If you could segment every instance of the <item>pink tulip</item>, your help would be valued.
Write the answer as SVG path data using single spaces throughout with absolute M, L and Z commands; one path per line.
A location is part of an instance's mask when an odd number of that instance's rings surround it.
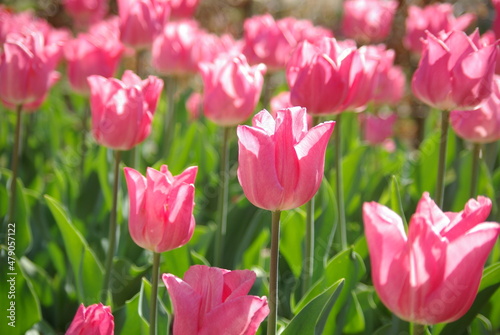
M 443 31 L 446 33 L 456 30 L 465 30 L 476 18 L 474 14 L 468 13 L 456 18 L 453 14 L 453 5 L 446 3 L 441 4 L 434 4 L 421 8 L 413 5 L 408 8 L 408 16 L 406 20 L 406 35 L 404 38 L 404 45 L 410 50 L 417 53 L 422 53 L 423 47 L 421 40 L 426 38 L 426 31 L 430 32 L 431 34 L 436 35 Z
M 290 92 L 288 91 L 284 91 L 270 99 L 270 112 L 274 119 L 275 118 L 279 110 L 290 108 L 295 106 L 290 102 Z M 312 128 L 312 116 L 309 114 L 307 114 L 307 124 L 308 128 Z
M 270 71 L 278 70 L 284 68 L 292 50 L 300 41 L 305 40 L 313 41 L 323 37 L 331 37 L 332 33 L 324 28 L 314 27 L 310 21 L 304 20 L 299 20 L 289 17 L 276 21 L 270 14 L 266 14 L 259 16 L 255 16 L 244 21 L 244 41 L 243 52 L 251 65 L 263 63 L 268 67 Z
M 251 203 L 258 207 L 272 211 L 293 209 L 303 205 L 311 199 L 317 191 L 323 179 L 325 150 L 335 124 L 331 121 L 320 124 L 309 130 L 307 126 L 306 108 L 295 107 L 278 111 L 275 119 L 265 110 L 258 113 L 253 119 L 253 126 L 238 126 L 237 130 L 239 149 L 239 158 L 238 179 L 246 196 Z
M 466 111 L 452 111 L 450 114 L 450 119 L 452 127 L 458 136 L 475 143 L 490 143 L 500 140 L 500 76 L 496 75 L 493 82 L 493 92 L 477 109 Z
M 479 36 L 477 29 L 470 37 L 460 31 L 453 31 L 439 38 L 429 33 L 427 38 L 425 47 L 419 65 L 412 78 L 412 90 L 416 97 L 429 105 L 442 110 L 463 109 L 475 108 L 486 98 L 491 94 L 491 88 L 497 54 L 496 44 L 483 47 L 479 45 Z
M 118 0 L 118 6 L 120 21 L 121 42 L 135 49 L 145 49 L 151 47 L 154 38 L 160 31 L 169 14 L 166 8 L 167 5 L 165 1 L 151 0 Z
M 203 265 L 193 265 L 184 275 L 184 280 L 170 274 L 164 274 L 163 279 L 171 299 L 174 311 L 173 334 L 180 335 L 223 334 L 228 335 L 252 335 L 256 333 L 260 324 L 269 313 L 266 297 L 260 297 L 247 295 L 256 279 L 255 272 L 248 270 L 236 270 L 232 271 Z
M 168 0 L 167 2 L 170 9 L 171 18 L 176 19 L 192 18 L 199 4 L 200 0 Z
M 191 55 L 194 44 L 198 42 L 203 33 L 195 20 L 184 20 L 182 21 L 173 21 L 166 24 L 161 32 L 154 40 L 152 48 L 152 56 L 153 66 L 161 73 L 165 75 L 172 74 L 179 75 L 196 73 L 197 69 L 197 64 L 192 61 Z
M 25 35 L 14 33 L 9 34 L 5 43 L 3 52 L 0 56 L 0 94 L 0 100 L 9 108 L 15 108 L 21 104 L 24 111 L 33 110 L 40 106 L 46 96 L 49 89 L 59 79 L 59 74 L 54 71 L 57 64 L 59 49 L 50 45 L 45 45 L 43 34 L 33 31 L 30 35 Z
M 79 307 L 69 328 L 66 332 L 66 335 L 114 335 L 114 318 L 109 307 L 99 303 L 85 307 L 82 303 Z
M 397 118 L 397 114 L 381 115 L 376 115 L 368 113 L 360 114 L 360 120 L 362 125 L 364 137 L 365 141 L 371 145 L 375 145 L 386 144 L 386 140 L 390 139 L 393 135 L 393 128 Z
M 226 57 L 222 56 L 218 58 L 212 63 L 204 63 L 200 64 L 199 69 L 204 83 L 203 104 L 204 113 L 207 118 L 217 124 L 225 127 L 237 125 L 247 120 L 252 114 L 258 102 L 262 89 L 264 79 L 263 75 L 266 69 L 265 65 L 261 64 L 251 67 L 247 62 L 243 54 L 236 57 Z
M 495 34 L 492 30 L 488 30 L 482 35 L 481 36 L 480 41 L 480 45 L 485 46 L 492 45 L 496 45 L 497 49 L 497 54 L 495 70 L 495 74 L 500 74 L 500 52 L 499 50 L 500 46 L 497 41 Z
M 150 76 L 145 80 L 141 80 L 133 71 L 128 70 L 124 73 L 121 81 L 114 78 L 109 79 L 96 75 L 88 77 L 88 81 L 90 88 L 90 99 L 92 119 L 92 130 L 94 137 L 99 144 L 117 150 L 128 150 L 143 141 L 150 133 L 152 120 L 164 82 L 156 77 Z
M 476 200 L 472 199 L 467 202 L 464 210 L 458 213 L 442 212 L 430 198 L 428 193 L 424 193 L 410 222 L 408 235 L 406 235 L 401 218 L 390 209 L 375 202 L 365 203 L 363 207 L 363 216 L 365 231 L 371 259 L 372 277 L 376 291 L 384 304 L 399 317 L 405 320 L 421 324 L 432 324 L 455 321 L 465 314 L 472 304 L 477 293 L 484 265 L 490 252 L 494 245 L 500 232 L 500 224 L 484 222 L 490 212 L 492 204 L 489 199 L 481 196 Z
M 500 37 L 500 1 L 498 0 L 492 0 L 492 3 L 495 9 L 495 13 L 492 29 L 497 37 Z
M 103 38 L 89 34 L 79 34 L 77 38 L 69 41 L 65 44 L 64 53 L 67 63 L 67 75 L 72 89 L 78 93 L 88 95 L 91 90 L 87 81 L 87 77 L 91 75 L 99 75 L 105 77 L 110 77 L 114 75 L 124 49 L 124 47 L 118 39 L 109 38 Z
M 63 5 L 66 11 L 69 15 L 75 22 L 77 26 L 81 27 L 85 27 L 93 23 L 97 22 L 101 20 L 106 16 L 108 9 L 108 5 L 107 1 L 99 0 L 63 0 Z
M 194 201 L 194 183 L 198 168 L 194 166 L 188 168 L 178 176 L 173 176 L 166 165 L 162 165 L 160 171 L 151 168 L 147 169 L 146 178 L 137 171 L 128 167 L 124 169 L 129 195 L 130 206 L 129 225 L 130 234 L 135 243 L 145 249 L 158 253 L 175 249 L 184 245 L 191 239 L 195 226 L 195 220 L 193 215 Z
M 344 13 L 342 24 L 342 30 L 345 36 L 352 38 L 364 43 L 370 43 L 382 41 L 387 38 L 391 30 L 394 17 L 398 5 L 397 1 L 391 0 L 387 1 L 379 0 L 346 0 L 343 5 Z
M 193 92 L 186 101 L 186 109 L 188 113 L 190 121 L 191 120 L 195 120 L 199 118 L 202 112 L 203 100 L 203 96 L 199 93 L 197 92 Z

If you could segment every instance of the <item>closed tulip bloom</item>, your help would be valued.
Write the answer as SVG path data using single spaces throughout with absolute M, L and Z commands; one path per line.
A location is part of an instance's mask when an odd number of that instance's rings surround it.
M 278 111 L 275 119 L 265 110 L 258 113 L 253 119 L 252 126 L 238 126 L 237 132 L 239 148 L 239 156 L 238 179 L 248 200 L 257 207 L 273 211 L 297 208 L 311 199 L 317 191 L 323 179 L 325 150 L 329 139 L 333 131 L 335 122 L 328 122 L 322 123 L 308 130 L 307 123 L 306 108 L 295 107 Z
M 37 32 L 26 35 L 15 33 L 9 34 L 5 43 L 3 52 L 0 56 L 0 93 L 0 99 L 7 107 L 12 108 L 22 105 L 24 110 L 36 109 L 44 100 L 50 87 L 58 80 L 59 74 L 54 70 L 57 64 L 58 58 L 58 48 L 52 45 L 45 45 L 43 35 Z
M 416 97 L 430 106 L 443 110 L 476 108 L 480 103 L 490 95 L 497 54 L 497 45 L 481 46 L 479 42 L 479 36 L 477 29 L 470 37 L 460 31 L 453 31 L 439 38 L 429 33 L 426 42 L 422 57 L 412 79 L 412 90 Z
M 76 22 L 77 26 L 84 27 L 88 26 L 89 24 L 97 22 L 101 20 L 105 17 L 108 10 L 108 5 L 107 1 L 99 0 L 63 0 L 63 4 L 64 8 L 71 18 Z
M 392 113 L 387 115 L 376 115 L 368 113 L 360 114 L 360 119 L 362 124 L 363 130 L 364 140 L 371 145 L 386 144 L 386 140 L 390 139 L 393 135 L 394 131 L 393 127 L 397 119 L 397 115 Z
M 260 324 L 269 314 L 269 310 L 266 297 L 260 297 L 248 295 L 256 278 L 255 272 L 248 270 L 237 270 L 229 271 L 224 269 L 199 265 L 195 265 L 186 270 L 183 280 L 171 274 L 164 274 L 163 279 L 173 305 L 174 320 L 173 325 L 173 335 L 203 335 L 214 334 L 237 335 L 252 335 L 256 333 Z
M 364 43 L 371 43 L 381 41 L 388 37 L 392 27 L 392 24 L 398 5 L 397 1 L 389 0 L 390 1 L 376 0 L 346 0 L 343 5 L 344 11 L 342 25 L 342 31 L 344 35 Z
M 409 7 L 406 22 L 406 34 L 403 41 L 405 46 L 410 50 L 417 53 L 421 53 L 423 49 L 421 40 L 426 38 L 426 30 L 432 34 L 437 35 L 443 31 L 447 33 L 454 30 L 463 31 L 475 20 L 476 16 L 470 12 L 456 18 L 453 14 L 453 5 L 448 3 L 437 3 L 422 8 L 413 5 Z
M 85 307 L 82 303 L 79 307 L 65 335 L 114 335 L 114 318 L 109 307 L 100 303 Z
M 405 232 L 401 218 L 390 209 L 375 202 L 365 203 L 363 207 L 363 217 L 366 237 L 370 254 L 373 282 L 380 299 L 391 311 L 404 320 L 421 324 L 432 324 L 455 321 L 466 313 L 472 304 L 477 293 L 486 260 L 498 237 L 500 227 L 498 223 L 485 222 L 490 212 L 492 204 L 490 199 L 479 196 L 476 200 L 472 199 L 467 202 L 463 211 L 456 213 L 447 212 L 443 213 L 430 198 L 428 193 L 424 193 L 410 222 L 408 236 Z
M 452 111 L 450 114 L 450 119 L 451 125 L 455 132 L 462 138 L 475 143 L 490 143 L 500 140 L 500 76 L 496 75 L 493 84 L 493 92 L 477 109 L 466 111 Z
M 163 87 L 163 81 L 155 76 L 149 76 L 146 80 L 142 80 L 131 71 L 126 70 L 121 80 L 94 75 L 87 78 L 90 86 L 90 100 L 92 119 L 92 132 L 97 142 L 102 145 L 117 150 L 128 150 L 143 141 L 150 134 L 152 118 L 155 112 L 159 97 Z
M 166 1 L 148 0 L 118 0 L 118 6 L 120 21 L 120 31 L 121 41 L 125 44 L 135 49 L 145 49 L 151 47 L 154 38 L 160 31 L 168 15 L 168 10 L 165 9 L 166 5 Z
M 145 249 L 158 253 L 175 249 L 184 245 L 191 239 L 195 226 L 195 220 L 193 215 L 194 201 L 194 183 L 198 168 L 196 166 L 188 168 L 178 176 L 173 176 L 166 165 L 162 165 L 160 171 L 151 168 L 147 169 L 146 178 L 137 171 L 131 168 L 124 169 L 129 194 L 130 207 L 129 216 L 129 233 L 136 244 Z
M 168 0 L 168 6 L 170 9 L 170 17 L 173 19 L 177 19 L 192 18 L 199 4 L 200 0 Z
M 69 41 L 65 44 L 64 50 L 64 54 L 67 61 L 67 75 L 72 89 L 78 93 L 87 95 L 91 91 L 86 78 L 91 75 L 99 75 L 105 77 L 113 77 L 123 52 L 124 48 L 120 41 L 110 36 L 106 39 L 88 34 L 79 34 L 77 38 Z
M 243 55 L 235 56 L 228 55 L 219 57 L 213 63 L 204 63 L 200 64 L 199 68 L 203 81 L 204 86 L 203 99 L 203 108 L 204 114 L 208 119 L 217 124 L 225 127 L 234 126 L 244 122 L 252 115 L 260 97 L 264 80 L 263 75 L 266 69 L 265 65 L 261 64 L 254 66 L 250 66 Z

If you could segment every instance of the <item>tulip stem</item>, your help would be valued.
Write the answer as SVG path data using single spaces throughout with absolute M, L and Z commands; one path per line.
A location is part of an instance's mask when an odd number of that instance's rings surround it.
M 436 203 L 438 207 L 443 208 L 444 194 L 445 183 L 444 182 L 446 167 L 447 145 L 448 138 L 449 120 L 450 111 L 443 111 L 441 115 L 441 127 L 440 146 L 439 151 L 438 172 L 436 190 Z
M 280 228 L 280 221 L 281 211 L 277 210 L 272 212 L 271 246 L 269 281 L 269 302 L 268 302 L 270 311 L 269 313 L 267 325 L 267 335 L 275 335 L 277 331 L 278 287 L 279 242 Z
M 474 142 L 473 147 L 472 166 L 471 179 L 470 198 L 474 198 L 477 194 L 478 181 L 479 175 L 479 166 L 480 164 L 482 147 L 480 143 L 475 143 Z
M 160 260 L 161 254 L 153 251 L 153 256 L 152 279 L 151 295 L 150 308 L 150 335 L 156 335 L 157 331 L 157 325 L 156 321 L 157 315 L 157 308 L 158 282 L 160 266 Z
M 12 176 L 10 186 L 10 202 L 8 214 L 7 218 L 7 222 L 10 222 L 14 219 L 16 203 L 17 183 L 18 168 L 20 145 L 20 137 L 22 117 L 22 105 L 18 105 L 16 109 L 16 126 L 15 131 L 14 144 L 12 158 Z
M 80 149 L 81 150 L 80 171 L 81 184 L 82 186 L 84 181 L 85 159 L 86 161 L 87 145 L 86 141 L 88 130 L 88 119 L 90 112 L 88 106 L 85 106 L 83 113 L 82 122 L 82 129 Z
M 222 267 L 222 254 L 223 254 L 227 223 L 228 201 L 229 158 L 229 137 L 231 129 L 230 127 L 223 127 L 223 137 L 221 145 L 220 177 L 218 205 L 218 221 L 215 239 L 215 266 Z
M 167 99 L 167 109 L 164 121 L 164 136 L 163 134 L 164 142 L 164 157 L 168 159 L 170 152 L 174 136 L 175 126 L 174 128 L 175 122 L 175 95 L 177 87 L 175 78 L 171 76 L 168 77 L 166 77 L 165 82 L 166 83 L 165 87 Z
M 426 326 L 421 324 L 416 323 L 412 323 L 411 326 L 411 335 L 424 335 L 426 332 Z
M 112 208 L 110 214 L 110 220 L 108 238 L 108 251 L 106 256 L 105 265 L 105 270 L 103 287 L 101 299 L 101 302 L 106 302 L 108 296 L 113 260 L 116 247 L 117 214 L 117 208 L 119 177 L 119 168 L 121 160 L 121 151 L 117 150 L 115 151 L 114 174 L 113 193 Z
M 344 251 L 347 247 L 347 240 L 346 221 L 344 205 L 344 191 L 343 184 L 342 161 L 342 142 L 341 123 L 342 113 L 337 115 L 335 129 L 335 143 L 336 155 L 335 159 L 336 163 L 336 177 L 337 199 L 338 213 L 340 229 L 341 247 Z

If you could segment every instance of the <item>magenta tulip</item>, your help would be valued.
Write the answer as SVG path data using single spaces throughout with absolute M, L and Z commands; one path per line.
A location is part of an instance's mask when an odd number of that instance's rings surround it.
M 124 50 L 124 48 L 120 41 L 109 36 L 106 38 L 89 34 L 79 34 L 77 38 L 69 41 L 65 44 L 64 50 L 64 54 L 67 61 L 67 75 L 72 89 L 78 93 L 87 95 L 91 92 L 87 79 L 90 75 L 99 75 L 105 77 L 112 77 L 116 70 L 122 54 Z
M 342 31 L 347 38 L 352 38 L 363 43 L 370 43 L 382 41 L 387 38 L 391 30 L 394 17 L 398 5 L 397 1 L 391 0 L 387 1 L 381 0 L 346 0 L 343 5 L 344 11 L 342 25 Z
M 114 318 L 109 307 L 100 303 L 85 307 L 82 303 L 79 307 L 65 335 L 114 335 Z
M 418 53 L 422 52 L 423 48 L 421 40 L 426 38 L 426 30 L 434 35 L 438 35 L 441 31 L 447 33 L 456 30 L 462 31 L 466 29 L 476 18 L 474 14 L 468 13 L 456 18 L 453 14 L 453 5 L 448 3 L 438 3 L 421 8 L 413 5 L 408 8 L 408 16 L 406 20 L 406 34 L 404 38 L 404 43 L 407 48 L 412 51 Z
M 14 109 L 21 104 L 24 111 L 33 110 L 40 106 L 46 96 L 49 89 L 59 79 L 59 74 L 54 70 L 57 64 L 59 51 L 57 47 L 45 44 L 44 36 L 40 33 L 33 31 L 30 35 L 25 35 L 14 33 L 9 34 L 5 43 L 3 52 L 0 56 L 0 93 L 0 100 L 9 108 Z
M 244 122 L 251 116 L 258 102 L 262 89 L 264 79 L 263 75 L 266 69 L 265 65 L 261 64 L 252 67 L 247 63 L 246 58 L 242 55 L 233 57 L 229 55 L 220 57 L 211 63 L 204 63 L 200 64 L 199 69 L 204 83 L 203 102 L 204 115 L 210 120 L 219 125 L 225 127 L 234 126 Z
M 97 22 L 101 20 L 106 16 L 108 9 L 108 5 L 107 1 L 101 0 L 63 0 L 63 4 L 64 8 L 69 15 L 74 21 L 78 27 L 85 27 L 93 23 Z
M 177 19 L 192 18 L 199 4 L 200 0 L 168 0 L 167 2 L 170 9 L 170 15 L 172 19 Z
M 201 265 L 193 265 L 184 275 L 183 280 L 171 274 L 164 274 L 163 279 L 170 296 L 174 310 L 173 333 L 177 335 L 203 335 L 214 334 L 237 335 L 252 335 L 256 333 L 260 324 L 269 313 L 266 297 L 249 296 L 248 294 L 256 278 L 255 272 L 248 270 L 238 270 L 230 271 L 223 269 Z
M 405 320 L 421 324 L 432 324 L 455 321 L 465 314 L 472 304 L 477 293 L 485 262 L 500 233 L 500 224 L 484 222 L 489 215 L 492 205 L 491 200 L 482 196 L 468 201 L 464 210 L 458 213 L 442 212 L 430 198 L 428 193 L 424 193 L 410 222 L 408 235 L 406 235 L 401 218 L 390 209 L 375 202 L 365 203 L 363 207 L 363 217 L 366 237 L 370 253 L 373 283 L 382 302 L 399 317 Z
M 128 150 L 143 141 L 150 134 L 152 118 L 155 112 L 159 97 L 163 87 L 163 80 L 150 75 L 147 80 L 142 80 L 131 71 L 126 70 L 121 81 L 114 78 L 110 79 L 95 75 L 88 77 L 91 92 L 90 99 L 92 119 L 92 132 L 97 142 L 102 145 L 117 150 Z
M 118 0 L 118 6 L 120 21 L 121 42 L 137 50 L 151 47 L 154 38 L 160 31 L 164 23 L 168 16 L 167 1 L 149 0 Z
M 496 75 L 493 82 L 493 92 L 477 109 L 466 111 L 452 111 L 450 114 L 450 121 L 452 127 L 459 137 L 475 143 L 490 143 L 500 140 L 500 76 Z
M 495 9 L 495 14 L 493 22 L 492 29 L 497 37 L 500 37 L 500 0 L 493 0 L 491 1 Z
M 258 113 L 253 119 L 253 126 L 238 126 L 237 133 L 239 141 L 238 178 L 244 192 L 249 201 L 257 207 L 273 211 L 297 208 L 310 200 L 317 191 L 323 179 L 325 150 L 329 139 L 333 131 L 335 123 L 330 121 L 320 124 L 309 130 L 307 126 L 306 108 L 295 107 L 278 111 L 275 119 L 265 110 Z
M 490 95 L 497 54 L 497 45 L 479 46 L 479 35 L 477 29 L 470 37 L 460 31 L 453 31 L 439 38 L 428 32 L 426 42 L 421 59 L 412 79 L 412 90 L 415 96 L 430 106 L 443 110 L 476 108 L 480 103 Z
M 178 176 L 173 176 L 166 165 L 162 165 L 160 171 L 148 167 L 146 177 L 130 167 L 124 169 L 129 195 L 130 206 L 129 217 L 129 233 L 136 244 L 145 249 L 160 253 L 183 246 L 191 239 L 195 226 L 195 220 L 193 215 L 194 201 L 194 183 L 198 168 L 194 166 L 187 169 Z

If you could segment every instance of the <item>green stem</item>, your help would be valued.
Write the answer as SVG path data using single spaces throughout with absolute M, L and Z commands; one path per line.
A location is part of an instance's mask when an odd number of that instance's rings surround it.
M 335 159 L 336 163 L 336 187 L 339 223 L 340 227 L 341 248 L 344 250 L 347 248 L 347 240 L 346 221 L 345 212 L 343 183 L 342 162 L 342 140 L 341 125 L 342 113 L 337 115 L 335 127 L 335 145 L 336 155 Z
M 7 218 L 7 222 L 14 220 L 15 210 L 16 205 L 17 181 L 18 170 L 20 139 L 21 128 L 22 118 L 22 105 L 18 105 L 16 111 L 16 124 L 14 141 L 14 145 L 12 157 L 12 176 L 10 186 L 10 202 L 8 214 Z
M 160 260 L 161 254 L 153 251 L 153 257 L 152 280 L 151 296 L 150 307 L 150 335 L 156 335 L 157 331 L 157 325 L 156 321 L 157 315 L 157 302 L 159 274 L 160 266 Z
M 108 236 L 108 251 L 106 256 L 105 267 L 105 271 L 101 302 L 105 303 L 107 299 L 110 285 L 110 281 L 113 261 L 116 245 L 117 216 L 118 184 L 119 186 L 119 175 L 120 173 L 119 168 L 121 160 L 121 151 L 115 150 L 114 174 L 113 193 L 112 208 L 110 214 L 110 220 Z
M 436 188 L 436 193 L 435 200 L 438 207 L 443 208 L 445 183 L 444 182 L 446 167 L 447 145 L 448 134 L 449 124 L 449 111 L 442 111 L 441 126 L 440 146 L 439 151 L 438 172 Z
M 222 267 L 222 258 L 226 233 L 227 220 L 228 204 L 229 155 L 229 137 L 231 129 L 230 127 L 223 127 L 223 138 L 221 144 L 220 178 L 218 205 L 218 221 L 215 239 L 215 266 Z
M 480 143 L 474 143 L 473 146 L 473 150 L 471 179 L 470 198 L 474 198 L 477 194 L 478 181 L 479 175 L 479 166 L 481 158 L 481 153 L 482 147 Z
M 270 310 L 267 323 L 267 335 L 275 335 L 277 331 L 278 287 L 279 244 L 280 226 L 280 219 L 281 211 L 277 210 L 272 212 L 271 252 L 270 259 L 269 282 L 269 298 L 268 305 Z
M 168 76 L 170 77 L 165 78 L 165 87 L 167 99 L 167 109 L 163 125 L 164 127 L 164 136 L 163 134 L 164 142 L 164 157 L 168 158 L 171 148 L 174 136 L 175 126 L 175 95 L 177 88 L 177 83 L 174 77 Z
M 82 132 L 80 148 L 81 152 L 81 157 L 79 171 L 80 169 L 80 179 L 82 184 L 80 185 L 83 185 L 84 179 L 84 174 L 85 164 L 87 149 L 87 144 L 86 142 L 88 130 L 88 120 L 90 112 L 90 111 L 87 105 L 84 109 L 83 113 L 82 122 Z
M 421 324 L 413 323 L 410 324 L 411 329 L 410 334 L 413 335 L 424 335 L 426 332 L 426 326 Z

